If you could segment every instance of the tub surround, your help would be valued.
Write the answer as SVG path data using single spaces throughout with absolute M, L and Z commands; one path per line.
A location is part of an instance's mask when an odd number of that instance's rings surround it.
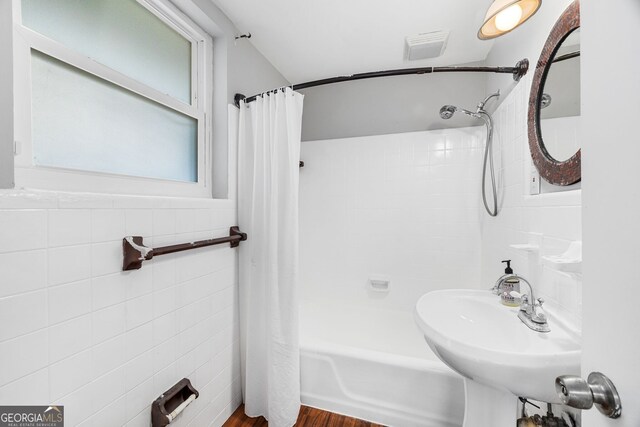
M 429 290 L 468 287 L 489 288 L 477 280 L 480 274 L 480 184 L 484 128 L 468 128 L 306 142 L 302 143 L 302 156 L 306 165 L 300 172 L 300 247 L 301 297 L 303 301 L 329 300 L 411 312 L 418 298 Z M 390 279 L 389 293 L 377 293 L 367 288 L 369 279 L 379 275 Z M 335 236 L 342 236 L 338 243 Z

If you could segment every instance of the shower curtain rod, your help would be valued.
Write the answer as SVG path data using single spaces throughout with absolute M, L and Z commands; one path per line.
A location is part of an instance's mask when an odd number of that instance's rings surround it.
M 291 86 L 293 90 L 297 90 L 329 84 L 381 77 L 420 74 L 425 74 L 445 72 L 489 72 L 507 74 L 511 74 L 516 82 L 527 73 L 529 66 L 529 62 L 526 58 L 521 60 L 513 67 L 484 67 L 462 66 L 426 67 L 416 68 L 398 69 L 382 71 L 360 73 L 346 76 L 341 76 L 323 79 L 297 84 Z M 236 93 L 234 99 L 235 106 L 239 107 L 241 99 L 248 103 L 254 101 L 262 94 L 257 94 L 247 98 L 245 95 Z M 279 88 L 264 92 L 267 93 L 276 92 Z

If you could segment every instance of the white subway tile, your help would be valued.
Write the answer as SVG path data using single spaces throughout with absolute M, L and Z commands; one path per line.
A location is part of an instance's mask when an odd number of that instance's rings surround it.
M 152 377 L 154 373 L 153 358 L 153 350 L 150 350 L 132 359 L 124 365 L 125 369 L 125 382 L 126 390 L 129 391 Z
M 47 293 L 45 289 L 32 292 L 26 293 L 0 299 L 0 324 L 5 326 L 0 329 L 0 341 L 5 340 L 38 330 L 47 326 Z
M 227 235 L 229 226 L 236 223 L 235 202 L 170 198 L 151 198 L 64 193 L 51 193 L 44 205 L 24 203 L 0 204 L 0 233 L 0 321 L 12 327 L 0 331 L 0 401 L 22 403 L 52 402 L 65 404 L 68 424 L 83 426 L 149 424 L 149 403 L 159 394 L 173 385 L 179 377 L 193 374 L 214 356 L 214 343 L 229 343 L 238 338 L 238 328 L 232 324 L 222 332 L 212 322 L 234 323 L 233 317 L 222 315 L 235 301 L 235 270 L 237 251 L 219 247 L 163 257 L 146 263 L 142 270 L 122 273 L 121 239 L 128 234 L 145 236 L 145 244 L 156 246 Z M 200 388 L 201 399 L 183 414 L 177 425 L 190 425 L 212 399 L 210 383 Z M 20 346 L 21 352 L 3 351 L 6 346 Z M 139 390 L 144 383 L 148 392 L 134 395 Z M 177 303 L 183 305 L 178 322 Z M 177 336 L 178 323 L 185 329 Z M 28 210 L 24 207 L 42 207 L 42 210 Z M 216 319 L 209 318 L 215 311 L 220 314 Z M 212 295 L 220 290 L 217 301 Z M 30 350 L 27 358 L 21 351 Z
M 96 310 L 106 307 L 124 302 L 127 294 L 128 277 L 123 272 L 109 275 L 92 278 L 92 291 L 93 309 Z
M 176 284 L 176 263 L 174 257 L 167 257 L 163 259 L 153 259 L 153 286 L 154 292 Z
M 228 232 L 229 227 L 237 225 L 237 215 L 235 209 L 222 209 L 214 211 L 212 216 L 213 218 L 212 229 L 224 229 Z
M 69 394 L 59 399 L 54 403 L 66 406 L 65 407 L 65 424 L 74 426 L 79 425 L 90 417 L 93 412 L 92 404 L 93 398 L 91 386 L 90 384 L 76 390 Z
M 91 315 L 85 315 L 56 325 L 49 328 L 49 363 L 54 363 L 90 347 L 92 343 L 92 332 Z
M 170 387 L 174 385 L 176 381 L 175 366 L 175 362 L 153 376 L 154 395 L 159 395 L 167 391 Z
M 176 227 L 175 231 L 177 234 L 186 233 L 192 233 L 195 229 L 195 209 L 176 209 Z
M 68 247 L 55 248 L 49 250 L 49 285 L 55 285 L 79 281 L 91 277 L 91 261 L 90 246 L 66 246 Z
M 194 212 L 194 231 L 207 231 L 213 229 L 213 219 L 214 211 L 210 209 L 196 209 Z
M 126 361 L 126 343 L 124 334 L 99 344 L 92 348 L 92 374 L 94 378 L 99 377 L 123 365 Z
M 49 365 L 50 395 L 50 400 L 55 401 L 64 396 L 89 383 L 92 379 L 91 372 L 91 350 L 89 349 L 65 359 L 59 362 Z
M 153 211 L 150 209 L 128 209 L 125 211 L 126 227 L 125 234 L 129 236 L 141 236 L 145 237 L 153 235 Z
M 57 210 L 50 210 L 48 218 L 49 222 L 48 226 L 49 234 L 49 247 L 56 247 L 63 246 L 78 245 L 90 243 L 91 239 L 91 211 L 87 209 L 61 209 Z
M 93 276 L 99 276 L 118 272 L 122 270 L 123 257 L 122 252 L 122 244 L 120 240 L 116 242 L 100 243 L 91 245 L 91 256 L 92 272 Z
M 153 234 L 156 236 L 162 235 L 175 234 L 176 230 L 176 213 L 174 209 L 153 209 Z
M 31 334 L 23 335 L 17 338 L 0 343 L 0 387 L 41 369 L 47 365 L 48 361 L 48 337 L 46 329 Z
M 153 329 L 152 322 L 149 322 L 135 329 L 131 330 L 126 333 L 126 345 L 127 359 L 131 359 L 151 349 L 153 344 Z
M 153 319 L 153 294 L 148 294 L 143 296 L 127 301 L 125 307 L 126 329 L 130 330 L 149 322 Z
M 197 350 L 192 350 L 178 359 L 176 362 L 176 370 L 179 377 L 187 377 L 192 376 L 196 368 L 195 361 L 195 351 Z
M 45 368 L 23 377 L 17 380 L 0 387 L 0 401 L 4 405 L 40 405 L 44 402 L 50 402 L 49 395 L 49 382 L 48 369 Z
M 36 250 L 38 251 L 20 252 L 0 254 L 0 287 L 0 297 L 41 289 L 47 286 L 47 255 L 45 250 Z
M 93 343 L 97 344 L 111 338 L 124 333 L 126 329 L 125 326 L 125 303 L 121 303 L 99 310 L 92 312 L 93 336 Z
M 153 358 L 154 374 L 164 369 L 176 361 L 176 346 L 169 342 L 165 342 L 153 348 Z
M 47 210 L 6 210 L 0 212 L 0 253 L 29 250 L 44 248 L 47 246 Z
M 125 237 L 125 214 L 124 210 L 118 209 L 98 209 L 92 210 L 91 217 L 91 240 L 95 243 L 115 240 L 120 241 Z
M 91 280 L 85 280 L 77 282 L 48 288 L 49 324 L 51 325 L 91 312 L 92 304 Z
M 176 312 L 171 312 L 161 317 L 155 318 L 153 322 L 153 345 L 157 345 L 165 341 L 170 338 L 174 337 L 177 331 L 177 321 Z
M 157 396 L 154 395 L 153 379 L 150 378 L 126 393 L 125 410 L 127 419 L 132 419 L 149 405 Z M 121 411 L 124 408 L 120 408 Z
M 154 276 L 155 262 L 145 262 L 143 268 L 136 270 L 123 273 L 128 276 L 127 291 L 127 299 L 135 298 L 152 292 L 153 288 L 153 280 Z
M 106 406 L 120 398 L 125 396 L 124 367 L 119 368 L 111 371 L 93 381 L 91 384 L 93 399 L 93 411 L 97 412 Z M 122 405 L 126 402 L 122 401 Z M 121 406 L 119 410 L 123 410 Z M 114 425 L 112 424 L 104 424 L 107 425 Z
M 153 317 L 157 318 L 175 310 L 176 300 L 175 291 L 176 293 L 175 287 L 165 289 L 153 293 Z
M 211 253 L 209 252 L 215 249 L 204 248 L 184 253 L 179 254 L 175 257 L 176 261 L 176 279 L 177 283 L 185 282 L 205 275 L 212 272 Z
M 151 423 L 151 416 L 150 405 L 145 408 L 126 424 L 126 427 L 148 427 Z
M 235 306 L 237 302 L 236 299 L 236 287 L 229 287 L 217 292 L 212 296 L 211 301 L 211 314 L 215 314 L 219 312 L 228 307 Z

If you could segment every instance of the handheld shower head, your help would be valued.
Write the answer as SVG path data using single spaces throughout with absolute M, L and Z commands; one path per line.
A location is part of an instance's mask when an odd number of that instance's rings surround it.
M 479 113 L 475 113 L 471 111 L 451 105 L 444 105 L 440 110 L 440 117 L 446 120 L 450 119 L 455 113 L 459 111 L 465 114 L 478 119 L 483 118 Z
M 493 129 L 493 121 L 491 115 L 483 109 L 485 105 L 490 99 L 501 96 L 499 91 L 490 95 L 478 104 L 476 112 L 474 112 L 451 105 L 444 105 L 440 110 L 440 117 L 445 120 L 451 119 L 456 112 L 461 112 L 467 115 L 484 121 L 487 131 L 487 138 L 485 146 L 482 179 L 482 197 L 485 208 L 489 215 L 494 216 L 498 216 L 498 202 L 492 151 Z M 485 185 L 488 165 L 491 177 L 491 186 L 493 193 L 493 207 L 490 207 L 487 201 Z
M 443 119 L 447 120 L 451 118 L 455 113 L 457 111 L 457 107 L 450 105 L 444 105 L 440 110 L 440 117 Z

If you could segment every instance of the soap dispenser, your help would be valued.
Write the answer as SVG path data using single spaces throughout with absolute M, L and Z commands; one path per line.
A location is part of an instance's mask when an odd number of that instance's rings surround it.
M 501 302 L 504 305 L 512 307 L 516 307 L 520 305 L 520 300 L 510 293 L 514 291 L 518 293 L 520 292 L 520 280 L 516 277 L 512 277 L 503 281 L 501 286 L 499 290 L 500 294 Z M 507 264 L 505 271 L 505 275 L 513 275 L 513 270 L 510 265 L 511 260 L 504 260 L 501 262 Z

